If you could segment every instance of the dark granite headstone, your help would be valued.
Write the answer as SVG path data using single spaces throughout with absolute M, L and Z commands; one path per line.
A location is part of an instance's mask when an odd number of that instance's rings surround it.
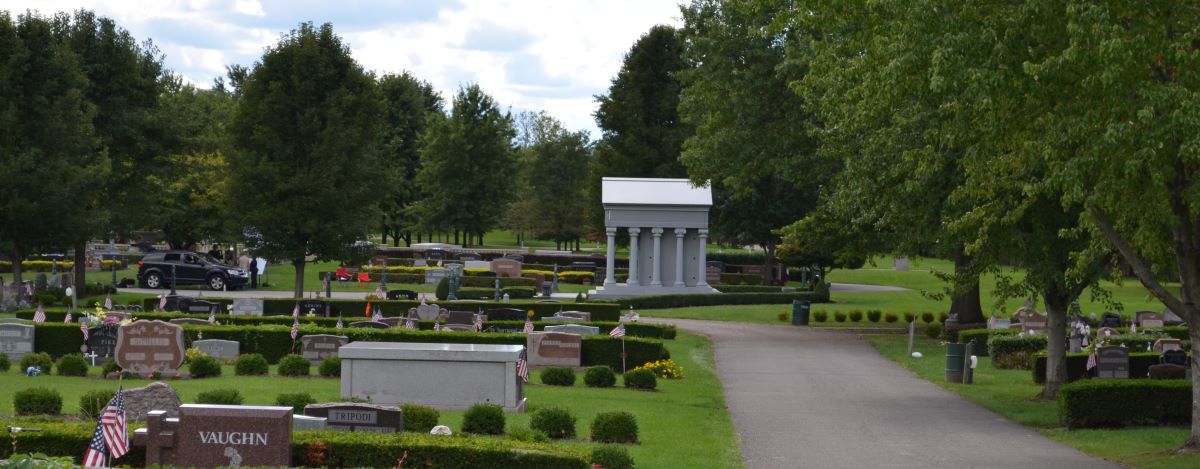
M 323 334 L 314 334 L 301 337 L 301 355 L 308 359 L 315 364 L 321 362 L 325 357 L 337 355 L 338 348 L 348 343 L 349 341 L 348 337 L 335 335 Z
M 455 256 L 458 260 L 467 261 L 477 261 L 481 260 L 480 254 L 472 252 L 462 252 L 464 253 L 459 253 Z
M 1127 348 L 1118 346 L 1097 347 L 1097 378 L 1120 378 L 1125 379 L 1129 378 L 1129 354 Z
M 446 321 L 446 325 L 474 325 L 474 318 L 476 313 L 468 311 L 448 311 Z
M 304 300 L 299 302 L 299 312 L 301 316 L 306 316 L 311 313 L 315 314 L 318 317 L 325 317 L 327 309 L 333 314 L 337 314 L 332 307 L 327 308 L 327 302 L 320 300 Z
M 9 359 L 15 362 L 20 360 L 24 355 L 34 352 L 35 328 L 33 325 L 18 324 L 0 324 L 0 353 L 6 354 Z
M 523 331 L 523 327 L 518 326 L 496 325 L 489 325 L 484 328 L 483 332 L 510 333 L 520 333 Z
M 1110 312 L 1106 312 L 1102 315 L 1099 326 L 1102 327 L 1113 327 L 1111 328 L 1123 327 L 1123 322 L 1121 316 L 1118 314 Z
M 181 297 L 179 300 L 179 311 L 187 313 L 209 314 L 212 313 L 220 314 L 220 304 L 218 303 L 186 297 Z
M 579 271 L 596 272 L 597 267 L 595 262 L 588 262 L 579 261 L 573 262 L 567 267 L 567 270 L 572 271 Z
M 401 299 L 416 300 L 418 296 L 417 292 L 410 290 L 405 290 L 402 289 L 398 290 L 391 290 L 386 293 L 387 300 L 399 300 Z
M 513 308 L 497 308 L 483 311 L 489 321 L 524 321 L 527 317 L 527 312 L 524 310 Z
M 1171 364 L 1184 366 L 1188 366 L 1189 362 L 1187 352 L 1181 349 L 1171 349 L 1163 352 L 1160 357 L 1160 363 L 1165 364 Z
M 163 411 L 152 411 L 147 419 L 147 427 L 135 432 L 134 445 L 146 447 L 145 465 L 178 466 L 204 468 L 227 467 L 291 467 L 292 407 L 184 404 L 180 407 L 178 419 L 168 419 Z
M 444 260 L 448 258 L 448 253 L 444 250 L 434 248 L 436 249 L 429 249 L 424 252 L 425 259 L 432 261 Z
M 156 371 L 169 375 L 177 372 L 183 361 L 185 349 L 182 326 L 158 320 L 141 320 L 120 327 L 114 355 L 118 365 L 124 370 L 144 376 Z
M 306 406 L 304 410 L 305 416 L 326 417 L 326 428 L 330 430 L 358 432 L 393 433 L 403 431 L 403 415 L 400 407 L 392 406 L 351 403 L 328 403 L 326 404 L 311 404 Z
M 86 343 L 88 352 L 93 353 L 106 361 L 114 357 L 118 338 L 118 326 L 114 325 L 101 325 L 89 328 L 88 339 Z

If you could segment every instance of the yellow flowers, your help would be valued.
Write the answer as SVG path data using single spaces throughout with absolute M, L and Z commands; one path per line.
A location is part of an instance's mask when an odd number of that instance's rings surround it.
M 684 379 L 683 367 L 679 366 L 671 359 L 666 359 L 648 363 L 638 368 L 644 368 L 654 372 L 657 377 L 668 379 Z

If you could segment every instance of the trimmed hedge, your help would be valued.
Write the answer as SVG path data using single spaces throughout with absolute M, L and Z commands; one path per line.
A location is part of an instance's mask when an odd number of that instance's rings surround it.
M 725 273 L 724 272 L 720 274 L 720 283 L 726 285 L 762 285 L 762 276 L 758 274 Z
M 1151 352 L 1130 352 L 1129 357 L 1129 377 L 1134 378 L 1143 378 L 1148 376 L 1149 367 L 1159 363 L 1159 354 Z M 1086 367 L 1088 352 L 1083 352 L 1067 353 L 1066 361 L 1067 381 L 1070 382 L 1089 377 L 1090 373 Z M 1045 383 L 1046 355 L 1043 351 L 1034 356 L 1033 377 L 1035 383 L 1040 384 Z
M 802 292 L 784 293 L 734 293 L 645 296 L 617 300 L 621 310 L 625 310 L 631 307 L 638 309 L 676 308 L 698 306 L 760 304 L 789 304 L 796 300 L 805 300 L 815 303 L 824 303 L 829 301 L 828 295 L 822 295 L 817 292 Z
M 393 467 L 407 450 L 409 461 L 428 461 L 435 467 L 457 469 L 477 468 L 490 469 L 512 468 L 517 469 L 590 469 L 590 451 L 585 447 L 514 441 L 509 439 L 463 436 L 448 437 L 405 432 L 390 434 L 300 431 L 292 434 L 292 467 Z M 9 434 L 16 453 L 43 453 L 53 456 L 69 456 L 81 462 L 94 430 L 94 423 L 37 423 L 36 427 L 43 431 Z M 113 462 L 135 467 L 145 466 L 145 446 L 132 446 L 128 454 Z M 21 421 L 3 421 L 0 425 L 31 426 Z
M 566 304 L 558 303 L 514 302 L 507 303 L 497 302 L 467 302 L 437 301 L 438 305 L 447 309 L 482 310 L 497 308 L 515 308 L 535 311 L 535 319 L 550 316 L 567 306 L 573 310 L 591 312 L 595 321 L 617 321 L 623 309 L 616 303 L 591 302 Z M 421 301 L 403 300 L 375 300 L 371 302 L 373 308 L 379 308 L 385 317 L 399 317 L 406 316 L 409 309 L 419 305 Z M 269 298 L 263 300 L 263 312 L 265 316 L 286 316 L 289 326 L 291 321 L 290 316 L 296 304 L 296 299 Z M 341 311 L 346 317 L 364 316 L 367 300 L 323 299 L 328 302 L 333 312 Z M 142 301 L 147 313 L 135 313 L 136 317 L 150 319 L 158 304 L 158 298 L 147 298 Z M 222 309 L 232 303 L 232 299 L 204 297 L 204 300 L 219 303 Z M 47 322 L 62 322 L 65 311 L 53 317 L 47 312 Z M 32 318 L 33 311 L 16 313 L 26 319 Z M 486 296 L 490 298 L 493 292 L 489 288 Z M 195 317 L 207 318 L 207 315 L 191 315 Z M 217 316 L 220 321 L 223 316 Z
M 981 356 L 986 355 L 990 356 L 990 351 L 988 347 L 988 342 L 990 337 L 1000 335 L 1004 336 L 1011 335 L 1016 335 L 1019 331 L 1012 329 L 962 329 L 958 331 L 957 343 L 966 343 L 973 339 L 977 340 L 974 348 L 975 354 Z
M 345 335 L 352 341 L 442 343 L 508 344 L 522 345 L 526 343 L 526 335 L 519 333 L 493 333 L 415 331 L 399 328 L 381 329 L 359 328 L 339 329 L 302 324 L 298 335 L 323 334 Z M 184 334 L 188 343 L 194 342 L 202 331 L 206 339 L 220 339 L 238 341 L 241 345 L 242 358 L 249 354 L 262 354 L 269 363 L 275 363 L 283 356 L 293 352 L 293 342 L 290 336 L 290 325 L 234 326 L 198 326 L 184 325 Z M 84 341 L 76 324 L 42 323 L 35 326 L 35 347 L 38 351 L 60 356 L 77 352 Z M 583 336 L 582 345 L 582 366 L 606 365 L 620 370 L 622 338 L 613 338 L 606 335 Z M 670 354 L 659 340 L 625 336 L 624 341 L 627 357 L 626 365 L 631 369 L 656 360 L 670 358 Z
M 714 288 L 723 293 L 782 293 L 782 288 L 778 286 L 754 285 L 731 285 L 720 284 L 716 285 L 710 285 Z
M 1028 361 L 1019 358 L 1023 356 L 1027 357 L 1047 348 L 1047 336 L 1040 335 L 999 335 L 991 336 L 988 340 L 989 355 L 994 367 L 1003 369 L 1024 368 L 1028 365 Z M 1012 363 L 1015 359 L 1020 359 L 1020 363 Z
M 402 404 L 401 407 L 404 424 L 403 431 L 421 433 L 428 433 L 433 427 L 437 425 L 440 415 L 439 411 L 431 407 L 414 404 Z
M 1061 422 L 1071 429 L 1120 427 L 1130 425 L 1167 425 L 1186 424 L 1191 421 L 1192 387 L 1190 381 L 1137 379 L 1125 380 L 1105 380 L 1097 379 L 1072 383 L 1061 388 L 1059 392 L 1059 415 Z
M 479 403 L 471 405 L 464 414 L 461 429 L 462 433 L 469 433 L 493 435 L 500 435 L 504 434 L 505 424 L 505 417 L 502 406 L 496 404 Z

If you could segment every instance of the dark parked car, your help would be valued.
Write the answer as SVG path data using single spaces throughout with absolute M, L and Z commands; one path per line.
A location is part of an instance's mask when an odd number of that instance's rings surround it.
M 172 271 L 177 276 L 175 285 L 188 285 L 201 284 L 206 285 L 212 290 L 236 289 L 245 286 L 249 279 L 249 274 L 246 270 L 224 264 L 208 255 L 184 250 L 170 250 L 147 253 L 139 263 L 138 279 L 141 288 L 164 288 L 170 286 Z

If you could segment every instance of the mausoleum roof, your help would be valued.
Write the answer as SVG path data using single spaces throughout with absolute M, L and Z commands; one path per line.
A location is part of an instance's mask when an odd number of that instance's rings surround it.
M 625 205 L 675 205 L 712 206 L 711 188 L 706 184 L 702 186 L 696 186 L 686 179 L 644 178 L 632 178 L 604 177 L 602 181 L 602 203 L 606 205 L 614 204 Z

